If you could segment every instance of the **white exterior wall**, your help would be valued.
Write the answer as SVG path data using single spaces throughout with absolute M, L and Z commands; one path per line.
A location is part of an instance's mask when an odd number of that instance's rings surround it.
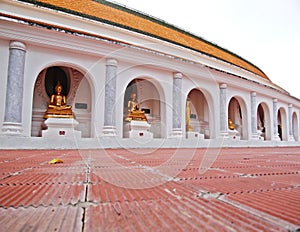
M 9 41 L 7 40 L 0 40 L 0 53 L 3 58 L 1 58 L 0 67 L 2 71 L 0 73 L 0 83 L 1 81 L 0 88 L 0 118 L 1 126 L 4 119 L 5 106 L 6 96 L 7 76 L 8 75 L 7 70 L 8 72 L 8 66 L 9 48 L 8 50 L 9 45 Z M 6 57 L 6 59 L 2 59 L 5 57 Z
M 0 127 L 4 122 L 6 91 L 9 50 L 10 41 L 21 41 L 27 46 L 26 53 L 24 77 L 22 118 L 22 132 L 19 137 L 29 137 L 28 147 L 32 146 L 32 141 L 43 140 L 44 138 L 31 138 L 33 97 L 35 83 L 39 73 L 49 67 L 56 66 L 62 66 L 75 69 L 82 73 L 89 85 L 91 93 L 90 105 L 91 111 L 91 117 L 90 121 L 91 129 L 89 141 L 91 146 L 118 146 L 126 140 L 129 146 L 138 146 L 123 138 L 123 119 L 124 93 L 129 83 L 135 79 L 145 79 L 154 85 L 160 96 L 160 114 L 162 127 L 160 142 L 147 141 L 148 146 L 156 146 L 163 143 L 170 147 L 178 145 L 178 139 L 171 139 L 173 127 L 172 123 L 173 79 L 174 73 L 182 73 L 182 88 L 181 100 L 182 104 L 181 119 L 181 129 L 184 135 L 186 134 L 185 121 L 185 104 L 187 96 L 191 90 L 196 89 L 202 92 L 208 105 L 208 111 L 210 140 L 216 140 L 220 134 L 220 111 L 219 86 L 223 83 L 227 85 L 226 94 L 227 109 L 231 99 L 235 97 L 239 102 L 243 116 L 243 141 L 227 141 L 228 146 L 252 146 L 276 145 L 284 143 L 277 141 L 271 141 L 274 132 L 273 123 L 273 98 L 278 99 L 278 110 L 283 108 L 285 117 L 282 117 L 285 134 L 284 140 L 288 140 L 289 130 L 289 115 L 288 106 L 292 103 L 292 114 L 296 114 L 298 122 L 298 141 L 300 128 L 300 101 L 283 93 L 272 83 L 249 72 L 193 51 L 151 38 L 127 31 L 101 24 L 97 24 L 97 31 L 94 22 L 85 22 L 88 29 L 96 33 L 121 41 L 125 41 L 138 46 L 129 46 L 94 38 L 68 34 L 62 32 L 1 20 L 0 27 L 0 51 L 2 55 L 0 62 L 0 82 Z M 106 61 L 108 57 L 117 60 L 116 97 L 115 113 L 116 133 L 117 144 L 109 142 L 99 145 L 99 140 L 104 141 L 103 132 L 105 109 L 105 95 Z M 260 103 L 265 107 L 265 122 L 268 132 L 267 141 L 251 141 L 251 92 L 256 92 L 256 110 Z M 12 146 L 10 135 L 0 132 L 4 147 Z M 68 15 L 50 19 L 62 23 L 68 23 L 73 26 Z M 197 141 L 196 146 L 205 146 L 209 143 L 204 141 Z M 185 146 L 195 146 L 195 141 L 187 141 Z M 78 30 L 83 21 L 78 24 Z M 284 144 L 298 144 L 294 142 Z M 183 136 L 182 140 L 188 140 Z

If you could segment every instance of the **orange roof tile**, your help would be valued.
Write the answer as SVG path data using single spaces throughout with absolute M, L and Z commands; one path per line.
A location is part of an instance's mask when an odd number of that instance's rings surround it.
M 102 21 L 132 30 L 174 43 L 179 45 L 185 47 L 198 51 L 225 61 L 247 70 L 264 78 L 269 79 L 264 72 L 254 65 L 235 54 L 234 54 L 229 51 L 207 41 L 201 38 L 179 29 L 166 23 L 153 18 L 118 5 L 102 0 L 79 0 L 75 1 L 71 0 L 41 0 L 37 1 L 27 0 L 23 1 L 30 2 L 47 7 L 65 11 L 71 13 L 80 15 Z

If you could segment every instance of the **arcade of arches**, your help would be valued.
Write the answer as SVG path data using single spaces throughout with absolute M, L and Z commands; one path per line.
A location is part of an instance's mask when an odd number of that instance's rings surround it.
M 278 135 L 278 140 L 299 140 L 299 119 L 296 112 L 293 112 L 291 106 L 288 107 L 288 114 L 283 106 L 276 110 L 277 102 L 273 103 L 273 110 L 276 115 L 276 119 L 271 122 L 270 104 L 264 102 L 256 103 L 256 95 L 251 98 L 251 107 L 249 107 L 243 97 L 236 95 L 230 98 L 226 105 L 226 118 L 219 116 L 216 117 L 216 107 L 211 99 L 207 90 L 196 86 L 184 95 L 182 99 L 181 115 L 185 115 L 181 121 L 185 121 L 182 126 L 183 130 L 183 134 L 192 131 L 202 134 L 204 139 L 209 139 L 218 137 L 216 119 L 221 121 L 220 129 L 222 130 L 222 126 L 231 122 L 238 138 L 242 140 L 247 140 L 255 137 L 261 140 L 271 140 Z M 89 138 L 94 137 L 100 129 L 95 127 L 93 123 L 93 117 L 102 117 L 99 115 L 93 115 L 95 104 L 91 93 L 95 91 L 84 73 L 74 68 L 65 66 L 53 66 L 43 69 L 36 78 L 33 95 L 31 136 L 36 137 L 41 136 L 41 131 L 43 128 L 43 115 L 49 102 L 49 98 L 53 92 L 55 84 L 59 81 L 63 88 L 63 93 L 67 98 L 68 104 L 72 106 L 76 119 L 80 124 L 75 128 L 81 132 L 82 137 Z M 122 120 L 123 124 L 121 130 L 123 139 L 128 137 L 128 126 L 124 120 L 127 112 L 127 103 L 132 92 L 135 92 L 141 108 L 144 111 L 151 126 L 150 130 L 153 134 L 153 138 L 165 138 L 169 136 L 166 126 L 166 120 L 172 120 L 172 116 L 168 112 L 167 108 L 172 106 L 166 104 L 165 93 L 164 89 L 156 79 L 143 77 L 139 77 L 131 80 L 127 86 L 123 96 L 123 111 Z M 220 96 L 222 99 L 222 92 L 220 86 Z M 121 117 L 121 115 L 116 115 L 116 117 Z M 277 125 L 275 129 L 271 127 Z M 220 112 L 222 116 L 222 107 Z

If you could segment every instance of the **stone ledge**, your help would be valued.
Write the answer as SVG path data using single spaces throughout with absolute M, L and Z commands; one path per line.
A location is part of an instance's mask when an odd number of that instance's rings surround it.
M 235 148 L 244 147 L 295 147 L 300 146 L 300 141 L 293 142 L 289 141 L 265 141 L 257 140 L 259 141 L 239 140 L 239 141 L 224 139 L 210 139 L 198 140 L 195 144 L 195 140 L 191 140 L 184 138 L 175 138 L 159 139 L 155 138 L 150 140 L 141 141 L 116 137 L 83 138 L 62 138 L 64 137 L 56 138 L 28 137 L 10 136 L 0 135 L 0 149 L 92 149 L 115 148 L 152 148 L 156 149 L 161 148 L 217 148 L 221 147 L 224 148 L 237 147 Z

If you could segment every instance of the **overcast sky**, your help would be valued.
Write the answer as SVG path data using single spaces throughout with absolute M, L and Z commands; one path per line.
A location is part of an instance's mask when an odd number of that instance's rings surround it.
M 261 69 L 273 82 L 286 90 L 292 95 L 300 99 L 300 0 L 153 0 L 149 1 L 141 0 L 114 0 L 113 2 L 119 3 L 151 15 L 192 33 L 231 51 L 249 61 Z

